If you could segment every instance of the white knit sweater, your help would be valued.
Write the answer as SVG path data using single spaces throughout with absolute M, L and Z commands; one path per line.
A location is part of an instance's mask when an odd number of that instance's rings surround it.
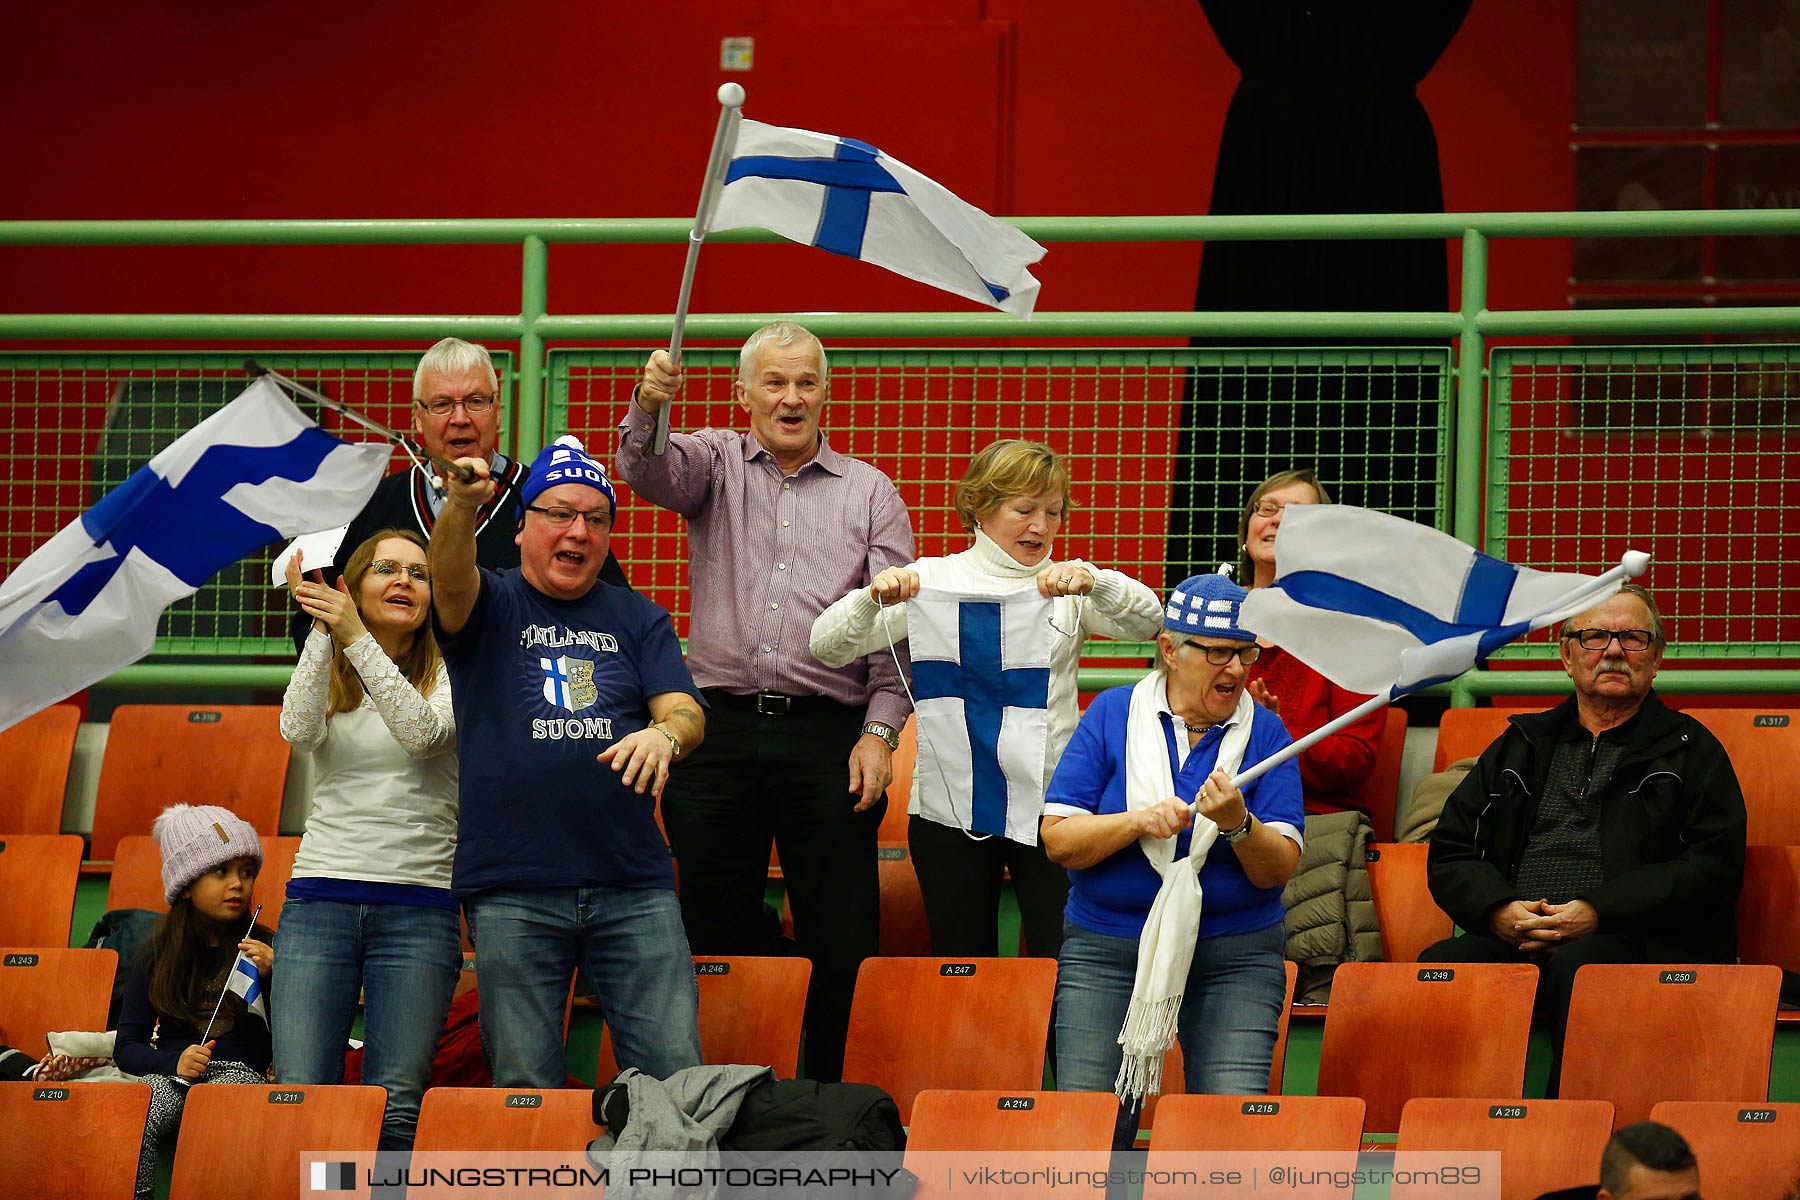
M 1079 720 L 1077 676 L 1083 641 L 1093 635 L 1126 640 L 1151 640 L 1162 630 L 1162 604 L 1148 587 L 1121 572 L 1097 568 L 1078 559 L 1058 564 L 1048 559 L 1034 566 L 1021 565 L 978 529 L 973 547 L 956 555 L 919 560 L 907 565 L 920 574 L 923 586 L 962 592 L 1009 592 L 1053 565 L 1079 565 L 1094 575 L 1095 587 L 1088 597 L 1055 597 L 1052 612 L 1056 626 L 1076 636 L 1054 638 L 1048 694 L 1048 726 L 1045 779 L 1050 777 Z M 810 640 L 812 653 L 827 665 L 838 666 L 880 650 L 907 638 L 907 604 L 880 606 L 864 586 L 837 600 L 813 622 Z M 908 812 L 920 814 L 920 776 L 915 771 Z

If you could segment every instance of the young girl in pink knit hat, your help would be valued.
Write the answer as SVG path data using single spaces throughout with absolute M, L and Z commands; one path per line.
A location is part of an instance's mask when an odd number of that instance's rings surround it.
M 161 850 L 163 887 L 170 909 L 130 965 L 121 1008 L 114 1058 L 121 1070 L 144 1077 L 153 1089 L 135 1191 L 140 1198 L 152 1196 L 160 1146 L 175 1135 L 189 1085 L 196 1083 L 263 1083 L 271 1062 L 271 1043 L 267 1021 L 226 986 L 240 952 L 258 969 L 266 1009 L 272 969 L 272 931 L 258 923 L 252 927 L 254 883 L 264 856 L 257 831 L 226 807 L 175 804 L 158 816 L 151 831 Z

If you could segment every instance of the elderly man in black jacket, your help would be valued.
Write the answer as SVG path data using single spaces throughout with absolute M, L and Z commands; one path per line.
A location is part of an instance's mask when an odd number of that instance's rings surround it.
M 1651 688 L 1667 638 L 1654 601 L 1645 589 L 1630 583 L 1605 603 L 1564 623 L 1560 659 L 1574 682 L 1574 696 L 1549 712 L 1517 716 L 1448 800 L 1430 842 L 1429 883 L 1433 897 L 1466 933 L 1426 948 L 1421 962 L 1531 961 L 1540 967 L 1538 1010 L 1553 1032 L 1551 1095 L 1555 1095 L 1568 1005 L 1577 969 L 1586 963 L 1733 962 L 1736 956 L 1735 911 L 1745 860 L 1746 812 L 1737 778 L 1722 746 L 1699 722 L 1664 705 Z

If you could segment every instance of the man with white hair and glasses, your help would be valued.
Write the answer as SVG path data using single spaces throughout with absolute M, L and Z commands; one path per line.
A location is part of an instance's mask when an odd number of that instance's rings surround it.
M 1539 965 L 1538 1010 L 1553 1034 L 1552 1094 L 1556 1085 L 1569 998 L 1578 967 L 1590 963 L 1735 962 L 1735 906 L 1745 868 L 1746 812 L 1739 784 L 1723 746 L 1697 719 L 1666 707 L 1652 688 L 1667 639 L 1652 595 L 1628 583 L 1617 595 L 1564 623 L 1560 658 L 1574 685 L 1574 696 L 1550 711 L 1515 716 L 1447 801 L 1430 843 L 1429 882 L 1433 898 L 1466 933 L 1427 947 L 1420 962 L 1523 961 Z
M 495 496 L 475 515 L 477 564 L 495 571 L 521 566 L 513 513 L 519 489 L 529 472 L 529 463 L 512 459 L 498 449 L 502 410 L 498 378 L 489 352 L 484 346 L 449 336 L 432 345 L 417 363 L 412 386 L 414 435 L 422 450 L 444 462 L 472 456 L 488 463 Z M 443 481 L 443 470 L 427 462 L 384 478 L 346 530 L 335 560 L 324 573 L 323 581 L 335 585 L 352 551 L 371 535 L 385 529 L 416 529 L 429 540 L 442 511 L 446 495 L 432 484 Z M 609 550 L 600 573 L 601 582 L 630 587 L 620 566 Z M 312 619 L 298 612 L 292 625 L 297 647 L 303 645 Z

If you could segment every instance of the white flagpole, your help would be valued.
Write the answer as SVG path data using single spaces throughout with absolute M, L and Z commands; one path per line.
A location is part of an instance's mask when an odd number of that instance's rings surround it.
M 1233 777 L 1230 787 L 1239 788 L 1299 754 L 1319 741 L 1391 702 L 1394 697 L 1391 688 L 1362 703 Z M 1579 605 L 1588 597 L 1620 581 L 1642 575 L 1647 568 L 1651 557 L 1645 552 L 1628 551 L 1617 566 L 1600 575 L 1577 586 L 1546 607 L 1542 615 L 1531 620 L 1530 631 L 1536 631 L 1565 618 L 1571 605 Z
M 743 86 L 733 82 L 719 86 L 717 97 L 722 107 L 706 170 L 694 224 L 689 233 L 687 254 L 674 315 L 668 354 L 676 367 L 681 364 L 681 346 L 700 249 L 705 239 L 723 182 L 723 176 L 735 145 L 737 126 L 745 96 Z M 665 452 L 669 434 L 671 402 L 658 409 L 656 427 L 651 448 L 653 454 L 660 455 Z

